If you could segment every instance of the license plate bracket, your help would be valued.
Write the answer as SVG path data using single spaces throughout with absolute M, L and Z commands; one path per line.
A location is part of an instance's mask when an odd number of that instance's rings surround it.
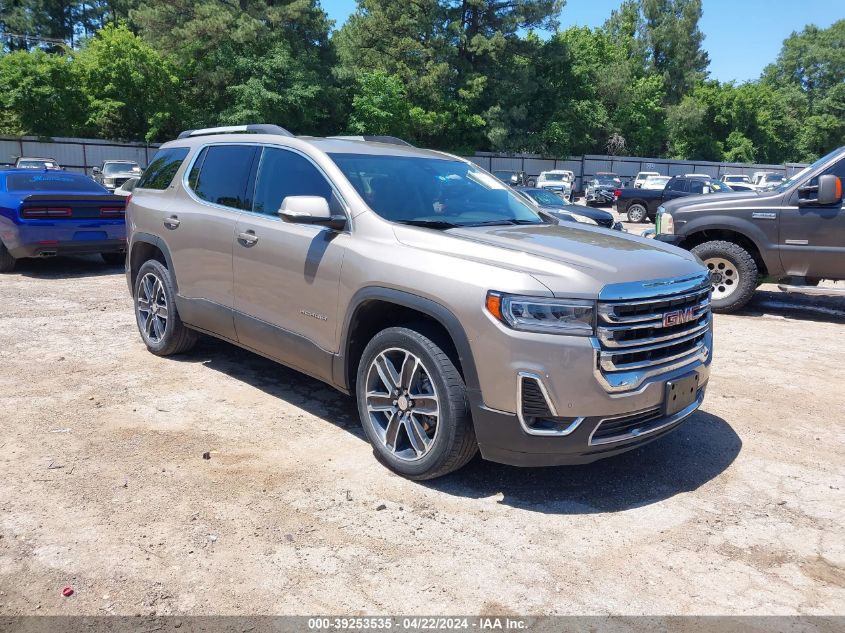
M 667 381 L 665 385 L 664 408 L 664 415 L 670 416 L 684 409 L 696 401 L 700 378 L 698 373 L 691 373 L 674 380 Z

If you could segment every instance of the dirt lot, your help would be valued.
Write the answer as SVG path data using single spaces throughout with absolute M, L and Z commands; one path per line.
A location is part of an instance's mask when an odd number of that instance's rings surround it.
M 845 302 L 785 296 L 768 286 L 742 315 L 716 317 L 717 352 L 705 407 L 674 434 L 622 457 L 583 467 L 519 470 L 477 460 L 456 475 L 421 485 L 387 473 L 374 459 L 357 423 L 353 403 L 317 382 L 231 346 L 208 339 L 184 358 L 160 359 L 146 352 L 137 335 L 123 275 L 93 259 L 23 262 L 19 271 L 0 280 L 0 614 L 418 613 L 515 614 L 845 614 L 845 468 L 842 450 L 845 441 Z M 59 595 L 65 584 L 76 590 L 70 599 Z

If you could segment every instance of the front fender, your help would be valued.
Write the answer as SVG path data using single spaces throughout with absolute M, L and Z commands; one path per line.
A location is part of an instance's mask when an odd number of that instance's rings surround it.
M 744 218 L 721 214 L 719 215 L 703 215 L 684 222 L 679 232 L 678 217 L 675 218 L 676 234 L 682 238 L 680 246 L 687 248 L 693 237 L 703 232 L 720 231 L 736 234 L 745 238 L 754 244 L 770 275 L 776 275 L 783 271 L 778 252 L 778 246 L 776 242 L 778 229 L 777 219 L 764 220 L 773 224 L 769 227 L 772 233 L 771 238 L 764 229 Z

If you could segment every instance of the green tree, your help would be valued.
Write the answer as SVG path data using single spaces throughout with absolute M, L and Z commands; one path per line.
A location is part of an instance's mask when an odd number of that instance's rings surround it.
M 411 117 L 411 105 L 408 100 L 405 87 L 400 78 L 395 75 L 389 75 L 382 71 L 370 71 L 359 76 L 356 93 L 353 99 L 352 108 L 349 120 L 349 131 L 355 134 L 366 135 L 391 135 L 405 138 L 409 136 Z
M 86 126 L 91 134 L 107 138 L 132 140 L 137 139 L 155 140 L 172 136 L 178 129 L 180 121 L 178 100 L 179 86 L 177 77 L 171 65 L 125 26 L 109 25 L 85 42 L 76 56 L 75 69 L 87 103 L 87 115 Z
M 71 136 L 79 130 L 84 120 L 83 107 L 84 97 L 75 73 L 71 58 L 67 55 L 50 54 L 37 50 L 32 52 L 20 51 L 0 56 L 0 132 L 7 134 L 30 134 L 50 136 Z

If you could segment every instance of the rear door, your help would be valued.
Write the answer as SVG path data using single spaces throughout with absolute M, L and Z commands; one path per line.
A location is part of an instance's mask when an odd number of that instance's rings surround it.
M 779 213 L 780 252 L 781 262 L 787 275 L 840 279 L 845 278 L 845 211 L 841 202 L 830 206 L 798 206 L 801 191 L 794 191 Z M 836 175 L 845 182 L 845 158 L 827 169 L 822 173 Z M 802 184 L 812 186 L 818 184 L 818 176 Z
M 257 145 L 237 144 L 217 144 L 206 146 L 199 151 L 189 168 L 186 185 L 186 194 L 163 215 L 161 232 L 170 250 L 177 276 L 179 296 L 186 300 L 184 309 L 186 322 L 234 340 L 236 336 L 232 314 L 234 300 L 233 287 L 232 242 L 238 215 L 251 208 L 248 190 L 252 187 L 255 164 L 260 149 Z
M 258 169 L 251 211 L 238 217 L 234 245 L 235 321 L 239 342 L 315 376 L 326 378 L 331 376 L 330 355 L 337 350 L 338 309 L 337 305 L 341 268 L 350 234 L 338 232 L 323 226 L 287 223 L 277 214 L 286 196 L 320 196 L 327 199 L 335 214 L 344 214 L 344 209 L 339 197 L 322 171 L 303 154 L 293 150 L 277 147 L 265 147 Z

